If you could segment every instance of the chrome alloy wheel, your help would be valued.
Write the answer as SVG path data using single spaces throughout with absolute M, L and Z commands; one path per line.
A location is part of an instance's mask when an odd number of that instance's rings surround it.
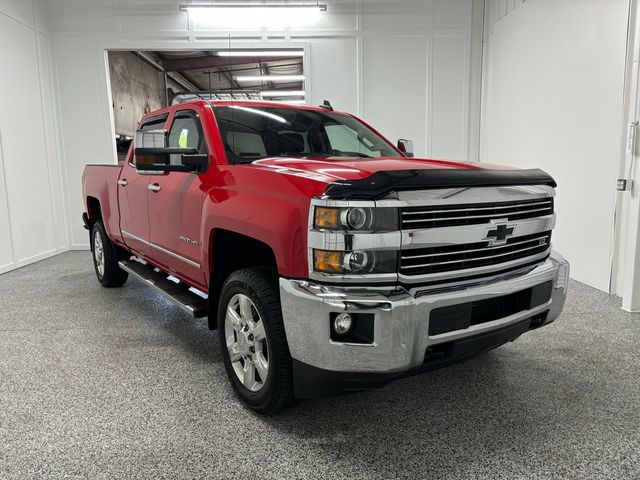
M 231 364 L 236 375 L 242 384 L 250 391 L 256 392 L 262 389 L 266 382 L 269 370 L 269 355 L 267 341 L 263 321 L 255 306 L 249 297 L 243 294 L 236 294 L 230 300 L 226 309 L 225 324 L 225 338 Z
M 97 270 L 100 277 L 104 276 L 105 265 L 104 252 L 104 248 L 101 236 L 99 231 L 95 228 L 94 235 L 94 258 Z

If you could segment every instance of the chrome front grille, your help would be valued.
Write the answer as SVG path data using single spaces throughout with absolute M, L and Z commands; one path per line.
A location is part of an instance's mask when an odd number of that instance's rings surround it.
M 406 207 L 401 210 L 401 226 L 402 230 L 432 228 L 479 224 L 487 223 L 492 219 L 507 219 L 511 221 L 550 215 L 554 213 L 553 197 L 533 199 L 504 202 L 486 203 L 467 205 L 442 205 Z
M 401 190 L 380 200 L 341 200 L 321 198 L 312 198 L 308 240 L 309 276 L 313 280 L 354 284 L 374 283 L 386 286 L 397 282 L 409 288 L 428 286 L 461 286 L 520 274 L 541 264 L 551 254 L 551 233 L 557 220 L 554 211 L 554 188 L 546 185 L 499 186 L 413 190 Z M 315 229 L 312 210 L 318 207 L 371 209 L 374 214 L 379 209 L 393 209 L 398 216 L 398 229 L 371 231 L 346 230 L 334 231 Z M 345 252 L 364 251 L 370 259 L 389 259 L 396 255 L 397 263 L 386 261 L 384 270 L 374 273 L 328 273 L 314 270 L 314 249 Z
M 550 248 L 551 230 L 533 234 L 509 238 L 504 245 L 491 246 L 488 242 L 480 242 L 421 248 L 402 251 L 400 262 L 400 273 L 404 275 L 421 275 L 461 270 L 496 265 L 542 254 Z

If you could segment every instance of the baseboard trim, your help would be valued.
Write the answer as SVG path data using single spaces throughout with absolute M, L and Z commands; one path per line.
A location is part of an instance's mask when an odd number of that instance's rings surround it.
M 65 246 L 49 250 L 45 252 L 28 257 L 22 259 L 16 262 L 13 262 L 0 267 L 0 275 L 8 272 L 37 262 L 54 256 L 65 252 L 69 250 L 69 248 Z

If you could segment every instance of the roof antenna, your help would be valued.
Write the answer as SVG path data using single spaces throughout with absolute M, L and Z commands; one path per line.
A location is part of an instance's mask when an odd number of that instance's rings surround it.
M 323 104 L 319 106 L 319 107 L 328 111 L 332 111 L 334 110 L 331 104 L 328 100 L 324 99 Z

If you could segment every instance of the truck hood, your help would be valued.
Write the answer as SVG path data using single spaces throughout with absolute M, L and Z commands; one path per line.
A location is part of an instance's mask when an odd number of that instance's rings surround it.
M 328 183 L 343 180 L 355 180 L 362 179 L 381 171 L 447 169 L 508 169 L 508 167 L 472 162 L 451 161 L 398 157 L 381 157 L 373 159 L 349 157 L 316 157 L 311 156 L 300 158 L 288 158 L 278 157 L 259 160 L 252 163 L 256 167 L 292 175 L 310 177 L 316 180 Z
M 315 182 L 317 187 L 325 186 L 323 194 L 329 198 L 352 199 L 379 199 L 392 192 L 407 190 L 525 185 L 548 185 L 555 188 L 556 183 L 547 173 L 537 169 L 521 170 L 503 166 L 478 163 L 396 157 L 383 157 L 375 159 L 336 157 L 304 157 L 302 158 L 269 158 L 252 162 L 252 167 L 277 173 L 281 175 L 307 179 Z

